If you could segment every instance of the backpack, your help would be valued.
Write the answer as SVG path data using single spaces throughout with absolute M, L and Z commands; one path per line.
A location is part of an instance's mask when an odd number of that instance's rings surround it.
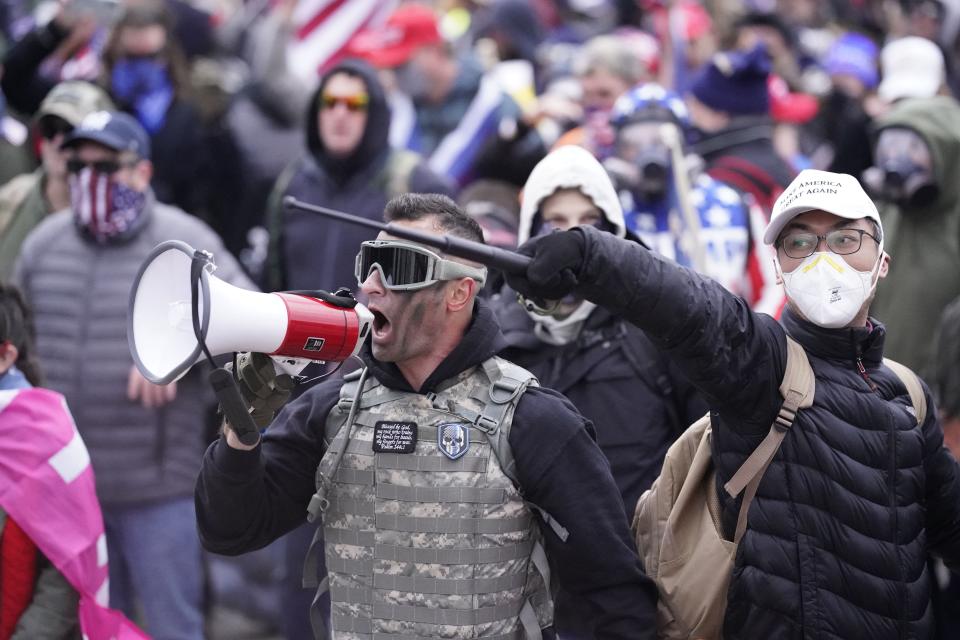
M 723 534 L 720 505 L 711 453 L 711 426 L 709 413 L 690 426 L 668 450 L 660 476 L 638 501 L 632 525 L 641 560 L 648 576 L 656 582 L 659 593 L 657 618 L 658 638 L 721 638 L 726 599 L 737 547 L 746 529 L 749 509 L 763 475 L 793 423 L 798 410 L 812 405 L 815 392 L 814 374 L 803 348 L 787 335 L 787 363 L 780 389 L 784 402 L 768 434 L 723 488 L 733 499 L 743 492 L 734 540 L 727 540 Z M 902 364 L 883 359 L 907 388 L 919 425 L 926 418 L 926 400 L 918 377 Z

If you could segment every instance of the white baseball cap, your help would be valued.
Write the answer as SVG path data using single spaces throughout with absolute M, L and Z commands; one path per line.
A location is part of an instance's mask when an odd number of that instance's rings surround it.
M 889 103 L 902 98 L 927 98 L 936 95 L 945 80 L 945 66 L 943 54 L 936 44 L 925 38 L 911 36 L 897 39 L 885 45 L 881 52 L 881 64 L 882 80 L 877 90 L 880 98 Z
M 773 245 L 782 230 L 795 216 L 811 211 L 820 210 L 848 219 L 870 218 L 882 227 L 877 207 L 866 193 L 857 179 L 850 175 L 817 170 L 809 169 L 802 171 L 778 198 L 774 205 L 772 215 L 763 237 L 764 243 Z

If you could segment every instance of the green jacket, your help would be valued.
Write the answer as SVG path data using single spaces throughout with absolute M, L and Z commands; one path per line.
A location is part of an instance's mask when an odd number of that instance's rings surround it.
M 37 553 L 37 572 L 33 598 L 21 616 L 10 640 L 35 640 L 39 639 L 56 640 L 72 640 L 80 638 L 78 618 L 79 595 L 63 576 L 46 557 Z M 7 521 L 7 514 L 0 508 L 0 535 Z
M 940 196 L 928 207 L 910 209 L 891 206 L 881 209 L 885 239 L 885 249 L 891 256 L 889 275 L 880 282 L 871 314 L 887 326 L 885 354 L 922 374 L 930 374 L 933 361 L 934 335 L 944 308 L 960 294 L 960 103 L 950 97 L 938 96 L 933 98 L 905 100 L 878 121 L 878 130 L 895 126 L 913 129 L 926 141 L 931 150 L 934 174 L 940 189 Z
M 41 168 L 31 173 L 19 175 L 0 188 L 0 281 L 9 280 L 12 274 L 14 262 L 19 253 L 23 241 L 32 229 L 41 222 L 44 217 L 51 212 L 43 192 L 46 176 Z

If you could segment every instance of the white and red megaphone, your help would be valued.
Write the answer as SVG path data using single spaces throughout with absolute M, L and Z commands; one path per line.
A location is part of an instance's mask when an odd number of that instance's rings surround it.
M 354 301 L 320 292 L 258 293 L 232 286 L 211 274 L 214 268 L 211 254 L 196 251 L 183 241 L 167 241 L 156 246 L 140 269 L 131 291 L 128 319 L 128 342 L 135 363 L 144 377 L 156 384 L 166 384 L 179 378 L 204 357 L 203 343 L 212 356 L 241 351 L 269 353 L 283 369 L 296 374 L 310 361 L 342 361 L 357 353 L 369 332 L 373 317 L 369 310 Z

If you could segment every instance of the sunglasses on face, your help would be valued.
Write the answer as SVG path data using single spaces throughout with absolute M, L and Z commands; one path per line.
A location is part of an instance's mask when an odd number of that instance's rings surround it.
M 133 166 L 136 163 L 128 162 L 123 162 L 112 160 L 105 160 L 90 162 L 86 162 L 77 158 L 71 158 L 66 161 L 66 168 L 68 173 L 75 174 L 79 173 L 85 168 L 90 168 L 96 173 L 112 175 L 121 169 Z
M 465 277 L 469 277 L 475 280 L 482 286 L 486 277 L 486 270 L 443 259 L 439 255 L 420 246 L 388 240 L 363 241 L 355 262 L 355 275 L 359 286 L 369 277 L 371 270 L 376 269 L 384 286 L 391 290 L 414 290 L 424 288 L 439 281 L 454 280 Z
M 350 112 L 361 112 L 367 110 L 369 103 L 369 96 L 366 94 L 358 94 L 350 96 L 337 96 L 329 94 L 323 94 L 320 99 L 322 109 L 333 109 L 339 104 L 343 104 Z
M 41 119 L 38 124 L 39 133 L 42 138 L 46 140 L 53 140 L 57 135 L 65 136 L 72 132 L 74 128 L 70 123 L 63 119 L 55 116 L 48 116 Z

